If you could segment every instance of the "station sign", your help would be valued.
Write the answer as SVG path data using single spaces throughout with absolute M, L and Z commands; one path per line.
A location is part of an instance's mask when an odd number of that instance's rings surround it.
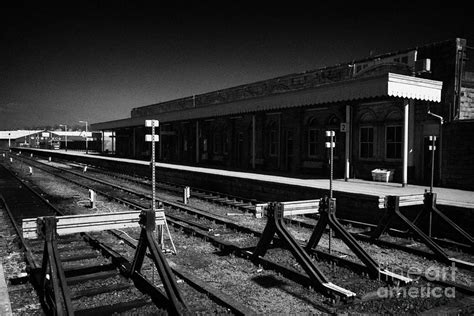
M 42 132 L 41 135 L 43 137 L 50 137 L 50 133 L 48 132 Z
M 159 127 L 159 121 L 157 120 L 145 120 L 145 126 L 148 127 Z
M 154 141 L 155 142 L 159 142 L 159 135 L 153 135 L 148 134 L 146 135 L 145 136 L 145 141 L 150 142 Z M 152 135 L 153 136 L 155 137 L 153 139 Z

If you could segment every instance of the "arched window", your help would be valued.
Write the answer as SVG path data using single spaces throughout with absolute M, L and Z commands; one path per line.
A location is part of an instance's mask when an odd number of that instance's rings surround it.
M 275 122 L 271 123 L 268 130 L 269 132 L 269 155 L 273 157 L 278 156 L 279 140 L 278 129 L 277 125 Z
M 222 136 L 223 136 L 220 130 L 216 129 L 213 132 L 213 153 L 216 154 L 220 154 L 222 151 Z
M 326 126 L 327 125 L 329 127 L 334 127 L 338 129 L 340 126 L 340 120 L 336 115 L 332 115 L 328 118 Z
M 308 145 L 307 150 L 308 157 L 313 158 L 317 156 L 318 150 L 318 143 L 320 142 L 319 137 L 320 131 L 318 128 L 318 124 L 317 119 L 313 118 L 309 120 L 308 125 L 307 143 Z

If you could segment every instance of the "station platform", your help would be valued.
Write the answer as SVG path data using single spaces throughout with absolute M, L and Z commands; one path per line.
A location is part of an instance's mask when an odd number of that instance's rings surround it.
M 329 179 L 314 179 L 279 176 L 248 172 L 231 171 L 220 169 L 163 163 L 155 162 L 156 168 L 163 168 L 203 174 L 215 175 L 240 179 L 245 180 L 252 180 L 291 185 L 324 190 L 329 190 Z M 333 182 L 333 192 L 342 192 L 382 198 L 389 195 L 397 195 L 401 196 L 408 195 L 423 194 L 425 190 L 429 190 L 429 186 L 424 186 L 409 184 L 403 188 L 400 183 L 388 182 L 381 182 L 356 179 L 350 179 L 346 181 L 342 179 L 335 179 Z M 444 205 L 461 207 L 474 209 L 474 191 L 455 189 L 440 187 L 433 187 L 433 192 L 437 194 L 437 199 L 438 205 Z M 99 159 L 114 161 L 120 161 L 131 164 L 149 166 L 149 162 L 139 160 L 101 156 L 94 154 L 85 154 L 84 152 L 76 151 L 33 149 L 27 148 L 28 151 L 56 154 Z M 25 148 L 17 149 L 25 151 Z
M 329 194 L 329 179 L 307 179 L 247 172 L 232 171 L 220 169 L 157 162 L 155 166 L 157 181 L 164 181 L 186 186 L 234 195 L 261 202 L 277 201 L 281 202 L 303 200 L 317 199 Z M 383 215 L 385 196 L 396 195 L 401 197 L 413 195 L 423 195 L 429 187 L 409 184 L 404 187 L 399 183 L 390 183 L 351 179 L 347 181 L 336 179 L 333 183 L 333 195 L 337 201 L 337 214 L 342 218 L 376 224 Z M 15 148 L 16 153 L 20 150 L 24 153 L 32 153 L 37 156 L 67 159 L 73 158 L 74 161 L 115 170 L 126 170 L 138 175 L 150 177 L 150 162 L 123 158 L 118 158 L 83 152 L 24 148 Z M 437 203 L 441 211 L 454 220 L 464 229 L 470 231 L 474 222 L 474 191 L 435 187 L 432 192 L 437 194 Z M 421 205 L 404 207 L 409 212 L 421 207 Z M 438 229 L 443 230 L 441 223 Z

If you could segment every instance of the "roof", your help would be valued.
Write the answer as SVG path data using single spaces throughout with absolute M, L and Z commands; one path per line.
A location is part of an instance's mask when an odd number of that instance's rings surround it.
M 442 82 L 416 77 L 397 74 L 389 72 L 378 76 L 353 79 L 321 85 L 314 88 L 268 96 L 206 106 L 178 111 L 172 111 L 155 115 L 145 116 L 92 124 L 92 128 L 96 130 L 103 130 L 143 125 L 145 119 L 157 119 L 161 122 L 168 122 L 184 120 L 208 118 L 230 115 L 237 115 L 261 111 L 269 111 L 302 106 L 325 104 L 337 102 L 359 100 L 380 97 L 394 97 L 437 102 L 441 101 Z
M 67 135 L 69 137 L 75 136 L 80 137 L 83 132 L 81 131 L 52 131 L 50 132 L 58 136 L 63 136 Z
M 44 131 L 42 130 L 18 130 L 14 131 L 0 131 L 0 139 L 10 139 L 12 140 L 35 134 Z

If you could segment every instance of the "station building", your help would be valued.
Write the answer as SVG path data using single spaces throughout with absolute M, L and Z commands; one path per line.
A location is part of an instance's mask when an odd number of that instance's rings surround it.
M 85 132 L 81 131 L 68 131 L 46 130 L 13 130 L 9 131 L 0 131 L 0 150 L 6 150 L 12 147 L 36 148 L 47 149 L 64 149 L 81 151 L 86 150 Z M 99 132 L 89 132 L 88 135 L 89 135 L 87 147 L 92 151 L 104 151 L 111 146 L 106 142 L 102 141 L 103 133 Z
M 474 53 L 465 39 L 457 38 L 308 71 L 131 109 L 131 118 L 92 124 L 92 130 L 112 133 L 112 152 L 115 156 L 146 160 L 150 159 L 151 145 L 145 141 L 145 135 L 151 132 L 143 125 L 148 118 L 161 121 L 157 132 L 160 136 L 156 158 L 163 162 L 306 177 L 327 177 L 329 173 L 329 151 L 324 144 L 329 141 L 325 131 L 335 131 L 334 174 L 336 178 L 372 179 L 374 169 L 390 170 L 393 178 L 389 180 L 405 185 L 409 183 L 426 184 L 430 182 L 432 171 L 432 157 L 430 136 L 437 136 L 433 169 L 435 185 L 474 190 L 474 62 L 469 59 Z
M 0 131 L 0 150 L 6 150 L 12 147 L 23 147 L 27 146 L 30 147 L 30 144 L 35 143 L 37 139 L 41 138 L 42 130 L 9 130 L 7 131 Z

